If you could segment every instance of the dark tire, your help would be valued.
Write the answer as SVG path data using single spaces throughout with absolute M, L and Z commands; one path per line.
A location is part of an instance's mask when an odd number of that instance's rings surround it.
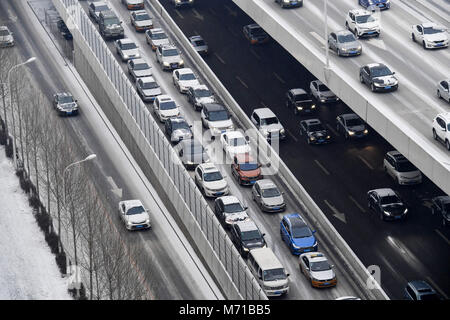
M 385 220 L 384 216 L 382 212 L 380 212 L 380 218 L 383 222 Z
M 425 41 L 423 41 L 422 44 L 424 49 L 427 49 L 425 43 Z
M 412 33 L 411 37 L 413 42 L 416 42 L 415 35 Z
M 361 83 L 364 83 L 364 80 L 360 72 L 359 79 Z
M 437 140 L 437 135 L 435 129 L 432 130 L 434 140 Z
M 372 82 L 371 87 L 371 91 L 374 92 L 376 91 L 374 84 Z
M 441 96 L 440 92 L 438 89 L 437 91 L 437 96 L 440 100 Z
M 450 151 L 450 141 L 448 140 L 447 139 L 445 144 L 448 151 Z

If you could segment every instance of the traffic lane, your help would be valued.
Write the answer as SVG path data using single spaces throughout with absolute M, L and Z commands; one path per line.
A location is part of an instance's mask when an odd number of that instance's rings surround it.
M 383 155 L 384 157 L 384 151 L 386 150 L 393 149 L 389 147 L 387 147 L 383 152 L 379 152 L 380 155 L 379 159 L 382 159 Z M 202 36 L 207 40 L 210 45 L 211 45 L 211 40 L 207 38 L 203 32 L 201 32 Z M 197 26 L 193 27 L 189 25 L 186 26 L 188 29 L 189 27 L 194 28 L 197 30 L 202 30 Z M 217 28 L 210 28 L 207 30 L 217 30 Z M 255 79 L 259 79 L 258 75 L 253 78 Z M 300 161 L 297 162 L 301 162 L 301 160 L 302 159 L 297 158 L 294 160 L 300 160 Z M 212 46 L 214 48 L 215 52 L 217 49 L 216 47 Z M 183 30 L 185 26 L 183 24 L 182 26 Z M 220 63 L 216 63 L 216 64 L 220 66 Z M 189 31 L 184 31 L 187 33 L 189 33 Z M 237 90 L 235 91 L 239 93 L 239 90 Z M 174 16 L 174 17 L 176 21 L 176 16 Z M 238 101 L 241 101 L 241 99 L 238 99 Z M 247 105 L 241 103 L 241 105 Z M 358 192 L 358 194 L 361 194 L 361 192 Z M 182 21 L 178 21 L 181 23 L 182 23 Z M 365 197 L 365 192 L 363 194 Z M 218 71 L 215 71 L 219 74 L 221 74 L 217 72 Z M 233 39 L 230 40 L 233 41 Z M 388 144 L 386 143 L 385 143 L 386 145 Z M 335 160 L 335 158 L 332 159 Z M 229 81 L 232 82 L 234 81 Z M 369 148 L 372 149 L 374 148 Z M 352 168 L 354 167 L 353 165 Z M 362 175 L 357 175 L 360 176 Z M 300 180 L 303 181 L 305 180 Z M 191 21 L 190 19 L 189 21 Z M 246 91 L 245 93 L 247 93 Z M 364 163 L 363 165 L 365 165 Z M 364 176 L 363 174 L 362 176 Z M 362 202 L 361 200 L 360 202 Z M 348 204 L 350 204 L 349 202 Z M 360 206 L 362 206 L 361 204 Z M 170 8 L 169 9 L 170 11 Z M 242 93 L 242 90 L 241 91 Z M 234 96 L 234 93 L 233 94 Z M 323 205 L 322 206 L 323 208 Z
M 114 180 L 120 184 L 120 172 L 129 172 L 126 176 L 122 176 L 123 181 L 131 182 L 134 170 L 129 167 L 125 170 L 123 163 L 127 163 L 131 160 L 124 157 L 123 162 L 112 165 L 108 163 L 108 159 L 118 159 L 122 150 L 117 150 L 117 141 L 112 142 L 106 137 L 95 137 L 100 132 L 108 132 L 107 128 L 96 132 L 92 129 L 104 126 L 101 120 L 90 128 L 85 122 L 93 122 L 92 118 L 99 115 L 93 112 L 84 119 L 84 112 L 94 111 L 87 108 L 83 108 L 84 103 L 89 104 L 89 98 L 85 99 L 84 92 L 60 75 L 53 65 L 46 63 L 53 60 L 42 54 L 46 48 L 37 48 L 35 54 L 46 64 L 44 70 L 37 70 L 38 74 L 44 75 L 49 74 L 47 81 L 52 83 L 46 92 L 50 95 L 58 90 L 71 88 L 73 93 L 80 98 L 81 109 L 85 111 L 80 113 L 80 117 L 65 119 L 68 125 L 75 124 L 72 129 L 78 133 L 73 138 L 79 140 L 90 140 L 89 150 L 93 151 L 99 155 L 97 162 L 100 167 L 95 173 L 105 170 L 103 164 L 107 163 L 108 170 L 105 175 L 96 175 L 93 180 L 102 186 L 100 194 L 107 194 L 111 187 L 105 179 L 107 173 L 112 174 Z M 189 261 L 183 253 L 175 249 L 172 242 L 180 240 L 167 239 L 171 232 L 158 227 L 158 221 L 152 220 L 157 231 L 147 235 L 146 241 L 151 243 L 151 246 L 146 243 L 145 247 L 149 257 L 158 256 L 158 260 L 147 259 L 146 268 L 155 283 L 166 283 L 165 287 L 156 290 L 157 296 L 163 298 L 204 298 L 203 292 L 199 290 L 198 284 L 190 283 L 188 287 L 186 283 L 196 279 L 193 271 L 182 270 L 182 264 L 173 262 L 181 260 Z M 141 192 L 140 187 L 128 186 L 123 184 L 124 196 Z M 113 214 L 113 220 L 118 223 L 117 214 L 117 203 L 110 203 L 110 210 L 106 211 Z M 135 242 L 138 234 L 125 233 Z M 144 203 L 149 202 L 153 195 L 146 193 Z M 123 224 L 115 225 L 119 230 L 123 230 Z M 139 177 L 135 177 L 133 182 L 142 182 Z M 32 33 L 30 29 L 24 33 L 28 36 Z M 110 158 L 101 156 L 109 153 Z M 119 166 L 122 171 L 113 168 Z M 101 147 L 108 143 L 108 148 Z M 145 233 L 141 233 L 140 238 L 144 237 Z M 37 43 L 38 37 L 33 38 Z M 49 71 L 54 69 L 54 74 Z M 131 192 L 127 190 L 135 188 Z M 158 264 L 164 265 L 159 268 Z M 161 270 L 165 272 L 163 276 Z M 149 260 L 153 263 L 148 264 Z

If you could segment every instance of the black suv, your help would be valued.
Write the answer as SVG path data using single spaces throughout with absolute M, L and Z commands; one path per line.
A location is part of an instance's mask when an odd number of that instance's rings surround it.
M 300 123 L 300 135 L 305 135 L 308 144 L 325 144 L 331 142 L 331 136 L 327 129 L 326 130 L 319 119 L 310 119 L 306 120 L 302 120 Z
M 450 226 L 450 196 L 439 196 L 432 199 L 432 204 L 431 208 L 432 214 L 438 213 L 442 218 L 442 223 L 444 227 L 446 226 Z
M 231 226 L 230 231 L 232 241 L 235 245 L 237 249 L 244 258 L 247 258 L 250 250 L 257 248 L 266 247 L 266 243 L 264 238 L 265 234 L 261 232 L 253 221 L 239 221 Z
M 57 21 L 57 27 L 62 36 L 67 40 L 72 40 L 73 38 L 72 34 L 71 33 L 66 25 L 62 19 L 61 19 Z
M 372 190 L 367 193 L 368 199 L 368 208 L 377 213 L 378 213 L 381 220 L 390 220 L 405 219 L 407 214 L 408 210 L 406 206 L 401 199 L 398 194 L 389 188 L 378 189 Z
M 122 23 L 113 11 L 108 10 L 100 12 L 98 21 L 99 25 L 99 32 L 105 39 L 124 38 L 124 29 L 121 24 Z
M 289 90 L 286 94 L 286 107 L 293 109 L 294 114 L 309 113 L 316 111 L 316 106 L 313 101 L 310 95 L 303 89 L 298 88 L 294 88 Z

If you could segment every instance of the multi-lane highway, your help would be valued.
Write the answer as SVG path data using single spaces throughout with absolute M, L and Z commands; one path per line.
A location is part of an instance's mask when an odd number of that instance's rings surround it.
M 430 214 L 429 199 L 443 192 L 426 178 L 422 185 L 410 187 L 399 187 L 382 171 L 382 161 L 386 151 L 393 150 L 392 146 L 372 130 L 369 138 L 359 141 L 347 141 L 334 131 L 336 115 L 352 111 L 343 103 L 321 106 L 318 115 L 327 125 L 334 135 L 334 142 L 326 146 L 308 146 L 298 135 L 300 117 L 296 118 L 284 108 L 284 95 L 287 90 L 294 87 L 309 88 L 309 82 L 315 78 L 275 41 L 263 46 L 251 46 L 242 34 L 242 26 L 254 22 L 230 0 L 212 0 L 208 1 L 197 1 L 195 7 L 175 10 L 166 0 L 161 2 L 187 36 L 199 34 L 208 42 L 211 52 L 205 60 L 249 116 L 254 107 L 269 106 L 278 116 L 289 133 L 289 140 L 281 144 L 280 153 L 282 158 L 365 265 L 379 265 L 381 272 L 381 285 L 391 298 L 401 298 L 403 288 L 407 281 L 415 279 L 425 279 L 447 297 L 450 293 L 449 269 L 450 265 L 449 245 L 450 231 L 441 226 L 439 218 Z M 380 187 L 391 187 L 399 191 L 410 207 L 410 215 L 405 222 L 395 223 L 382 222 L 367 209 L 366 191 Z M 399 63 L 399 67 L 394 67 L 400 74 L 400 84 L 407 87 L 408 75 L 412 72 L 405 63 Z M 422 90 L 432 89 L 437 78 L 446 76 L 437 74 L 431 78 L 417 79 L 424 86 Z M 373 47 L 374 52 L 383 51 L 375 44 L 380 44 L 382 40 L 363 40 L 363 50 Z M 402 46 L 403 40 L 396 41 L 386 33 L 380 38 L 397 47 Z M 446 105 L 436 100 L 432 91 L 427 94 L 430 100 L 435 100 L 430 108 L 436 105 L 443 109 Z M 392 106 L 402 108 L 405 103 L 398 100 L 394 93 Z M 335 19 L 343 26 L 345 12 L 330 14 L 343 17 Z M 448 51 L 424 52 L 424 54 L 445 56 Z M 289 15 L 297 16 L 302 9 L 286 10 Z M 353 59 L 344 59 L 343 63 L 354 67 Z M 304 16 L 297 18 L 309 21 L 304 28 L 315 21 Z M 421 53 L 422 48 L 418 45 L 412 51 Z M 383 57 L 389 57 L 389 52 L 377 53 Z M 416 58 L 425 67 L 429 62 Z M 316 33 L 320 36 L 323 32 L 319 27 Z M 348 1 L 342 1 L 344 7 L 349 6 Z M 417 74 L 410 81 L 416 83 Z M 379 99 L 389 99 L 389 94 Z M 309 15 L 316 16 L 317 12 L 313 11 Z M 407 48 L 415 44 L 407 42 Z M 344 213 L 344 219 L 336 212 Z M 342 3 L 332 2 L 335 7 Z M 277 6 L 270 0 L 267 4 Z M 394 58 L 401 53 L 393 53 Z M 314 41 L 319 42 L 315 37 L 311 36 Z M 363 55 L 360 59 L 369 59 Z M 436 149 L 443 146 L 436 144 Z M 449 67 L 444 65 L 442 71 Z
M 281 242 L 279 232 L 279 224 L 283 213 L 275 214 L 263 214 L 251 199 L 251 189 L 239 187 L 230 172 L 230 165 L 217 165 L 226 176 L 230 186 L 231 194 L 238 196 L 249 208 L 249 215 L 266 235 L 267 242 L 290 274 L 290 294 L 285 298 L 294 299 L 332 299 L 345 295 L 351 295 L 365 297 L 365 288 L 358 287 L 353 278 L 352 271 L 345 267 L 339 254 L 332 243 L 328 240 L 326 235 L 319 228 L 318 235 L 319 247 L 336 266 L 336 270 L 339 283 L 338 287 L 325 290 L 313 290 L 308 282 L 299 271 L 298 264 L 298 258 L 292 255 L 285 244 Z M 163 93 L 168 94 L 181 106 L 181 113 L 190 124 L 198 123 L 200 116 L 188 103 L 185 97 L 179 93 L 172 83 L 172 76 L 170 72 L 164 72 L 156 62 L 155 55 L 146 43 L 144 34 L 136 34 L 129 22 L 130 12 L 118 1 L 109 1 L 110 5 L 124 23 L 125 35 L 137 43 L 144 58 L 153 66 L 152 71 L 154 77 L 161 87 Z M 278 178 L 274 176 L 274 179 L 286 193 L 285 197 L 287 204 L 287 212 L 294 212 L 299 211 L 300 205 L 297 199 L 291 195 Z M 184 53 L 183 58 L 187 67 L 191 68 L 201 77 L 200 73 L 190 60 L 188 55 Z M 165 22 L 154 19 L 155 26 L 161 26 L 168 31 Z M 118 59 L 113 42 L 109 41 L 108 46 Z M 122 63 L 123 69 L 126 72 L 126 64 Z M 213 158 L 220 157 L 220 155 L 213 156 Z M 87 8 L 84 2 L 82 7 Z M 305 220 L 309 221 L 307 215 Z M 148 107 L 152 110 L 149 103 Z
M 43 29 L 44 13 L 50 6 L 50 2 L 46 0 L 34 1 L 0 1 L 0 16 L 1 24 L 6 24 L 14 33 L 16 47 L 13 52 L 23 60 L 35 55 L 37 60 L 29 69 L 31 78 L 50 100 L 54 92 L 70 91 L 78 100 L 81 110 L 80 116 L 68 118 L 58 118 L 64 125 L 77 148 L 73 151 L 80 158 L 92 153 L 97 154 L 97 158 L 92 164 L 90 173 L 110 214 L 110 219 L 104 216 L 106 224 L 111 219 L 124 242 L 135 243 L 139 242 L 142 249 L 140 256 L 136 257 L 137 269 L 144 276 L 149 297 L 155 299 L 223 299 L 224 297 L 185 236 L 158 195 L 160 191 L 156 190 L 141 171 L 109 122 L 73 67 L 67 64 L 68 60 L 60 54 L 54 40 L 57 35 L 48 34 L 49 28 Z M 151 216 L 153 223 L 153 229 L 147 232 L 128 233 L 118 218 L 117 211 L 118 189 L 121 189 L 123 199 L 140 198 L 146 207 L 151 209 Z M 49 102 L 48 117 L 56 116 Z

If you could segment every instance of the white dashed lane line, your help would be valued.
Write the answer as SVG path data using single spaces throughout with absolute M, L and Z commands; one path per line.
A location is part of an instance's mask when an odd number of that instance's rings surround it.
M 449 298 L 445 293 L 444 291 L 443 293 L 443 289 L 442 291 L 438 285 L 437 287 L 437 285 L 428 275 L 426 278 L 428 282 L 432 285 L 432 287 L 438 291 L 447 301 Z
M 362 156 L 358 155 L 358 157 L 369 169 L 374 170 L 374 167 L 364 158 Z
M 438 229 L 435 229 L 435 231 L 449 246 L 450 244 L 450 240 L 445 237 Z
M 226 64 L 224 60 L 215 52 L 214 53 L 215 57 L 223 64 Z
M 178 16 L 179 18 L 184 19 L 183 15 L 177 10 L 174 10 Z
M 349 196 L 349 198 L 358 208 L 361 212 L 365 213 L 367 211 L 363 208 L 365 207 L 363 207 L 351 196 Z
M 283 84 L 287 83 L 278 75 L 278 74 L 274 72 L 273 75 Z
M 330 175 L 330 173 L 318 160 L 314 160 L 314 161 L 322 170 L 326 175 Z
M 238 76 L 234 77 L 247 89 L 248 89 L 248 85 Z

